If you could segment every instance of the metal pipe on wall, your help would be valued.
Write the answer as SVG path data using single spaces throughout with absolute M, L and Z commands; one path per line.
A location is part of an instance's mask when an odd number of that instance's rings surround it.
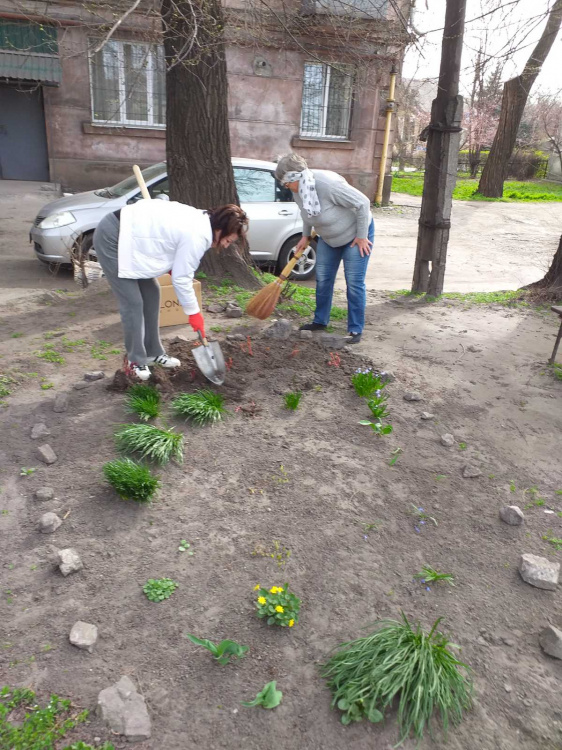
M 387 99 L 386 118 L 383 145 L 380 164 L 378 185 L 375 197 L 375 203 L 380 204 L 382 201 L 383 191 L 390 136 L 390 131 L 392 119 L 392 114 L 395 108 L 394 105 L 395 85 L 397 72 L 394 64 L 390 73 L 390 80 L 389 91 Z

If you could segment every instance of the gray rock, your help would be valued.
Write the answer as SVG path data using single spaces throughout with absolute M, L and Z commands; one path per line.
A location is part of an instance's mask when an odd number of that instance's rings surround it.
M 511 685 L 507 683 L 505 683 L 504 686 L 504 688 L 507 693 L 511 693 L 513 689 Z
M 191 340 L 186 336 L 181 334 L 179 334 L 174 337 L 170 339 L 169 338 L 170 343 L 187 343 Z
M 58 393 L 55 398 L 53 409 L 54 412 L 59 413 L 66 412 L 68 408 L 69 397 L 68 393 Z
M 91 382 L 85 381 L 78 381 L 73 386 L 74 390 L 83 390 L 89 387 L 90 383 Z
M 285 319 L 280 319 L 275 321 L 263 331 L 263 337 L 284 340 L 290 338 L 292 331 L 292 325 L 290 321 Z
M 138 693 L 129 677 L 123 675 L 118 682 L 100 692 L 98 696 L 97 710 L 103 719 L 114 733 L 125 736 L 130 741 L 141 741 L 151 737 L 151 723 L 144 698 Z
M 506 506 L 500 509 L 499 514 L 502 521 L 509 525 L 518 526 L 524 523 L 524 514 L 518 506 L 512 505 L 514 506 Z
M 48 501 L 54 499 L 54 490 L 49 487 L 43 487 L 36 490 L 35 494 L 35 498 L 39 501 Z
M 89 371 L 84 374 L 84 380 L 91 382 L 104 379 L 106 374 L 102 371 Z
M 40 532 L 45 534 L 54 532 L 62 525 L 62 521 L 55 513 L 51 512 L 46 512 L 41 518 L 39 522 L 39 528 Z
M 524 581 L 538 588 L 549 590 L 555 590 L 558 583 L 560 568 L 560 564 L 539 556 L 528 554 L 522 554 L 520 558 L 519 567 L 519 572 Z
M 32 426 L 31 433 L 31 439 L 37 439 L 51 435 L 50 431 L 44 423 L 38 423 Z
M 236 333 L 238 334 L 229 334 L 226 336 L 227 340 L 232 341 L 245 341 L 246 337 L 242 334 Z
M 214 314 L 222 313 L 225 309 L 225 304 L 214 303 L 209 305 L 206 308 L 207 311 Z
M 482 475 L 482 471 L 477 467 L 468 463 L 463 469 L 462 474 L 463 478 L 475 478 Z
M 243 313 L 242 309 L 238 307 L 231 307 L 226 309 L 225 314 L 226 317 L 232 319 L 242 318 Z
M 37 454 L 40 460 L 44 463 L 50 465 L 56 462 L 57 458 L 56 454 L 49 444 L 44 444 L 37 449 Z
M 471 345 L 467 346 L 467 351 L 471 352 L 476 353 L 482 352 L 482 349 L 474 345 Z
M 423 400 L 421 394 L 420 394 L 416 392 L 406 392 L 403 397 L 406 401 L 412 402 L 416 402 L 421 401 Z
M 69 637 L 70 642 L 78 648 L 86 650 L 91 654 L 98 638 L 98 630 L 97 626 L 92 624 L 81 621 L 77 621 L 72 628 Z
M 542 630 L 539 636 L 539 642 L 544 652 L 558 659 L 562 659 L 562 631 L 551 625 L 549 625 Z
M 453 447 L 455 444 L 455 440 L 453 435 L 449 433 L 446 433 L 441 436 L 440 440 L 442 445 L 446 447 Z
M 421 417 L 422 420 L 431 420 L 435 418 L 435 415 L 431 413 L 427 412 L 422 412 Z
M 71 548 L 67 548 L 62 550 L 58 550 L 57 553 L 60 563 L 59 564 L 59 568 L 61 572 L 65 577 L 72 573 L 79 571 L 83 568 L 83 564 L 77 552 Z
M 313 332 L 310 330 L 300 330 L 299 335 L 300 339 L 312 339 L 313 337 Z
M 348 337 L 340 335 L 327 333 L 321 333 L 319 337 L 320 343 L 325 347 L 333 350 L 342 349 L 350 343 Z

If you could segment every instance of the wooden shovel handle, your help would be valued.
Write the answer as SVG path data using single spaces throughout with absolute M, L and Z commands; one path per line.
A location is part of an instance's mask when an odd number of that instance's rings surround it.
M 138 165 L 133 165 L 133 171 L 140 189 L 142 195 L 144 199 L 150 200 L 151 198 L 150 194 L 148 190 L 141 171 Z

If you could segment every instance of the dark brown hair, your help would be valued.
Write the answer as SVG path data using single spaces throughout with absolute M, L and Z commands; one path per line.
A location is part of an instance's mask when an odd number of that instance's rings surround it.
M 235 233 L 240 239 L 244 239 L 248 227 L 249 221 L 247 214 L 238 206 L 234 204 L 228 204 L 209 211 L 209 215 L 213 236 L 215 231 L 219 232 L 218 240 Z

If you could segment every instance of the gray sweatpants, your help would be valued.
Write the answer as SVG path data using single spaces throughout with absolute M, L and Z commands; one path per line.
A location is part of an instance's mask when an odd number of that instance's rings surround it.
M 120 221 L 112 214 L 108 214 L 101 221 L 95 231 L 93 239 L 94 250 L 113 291 L 118 300 L 127 354 L 129 361 L 144 366 L 150 357 L 158 357 L 164 353 L 159 334 L 160 287 L 157 279 L 124 279 L 118 277 L 118 244 Z

